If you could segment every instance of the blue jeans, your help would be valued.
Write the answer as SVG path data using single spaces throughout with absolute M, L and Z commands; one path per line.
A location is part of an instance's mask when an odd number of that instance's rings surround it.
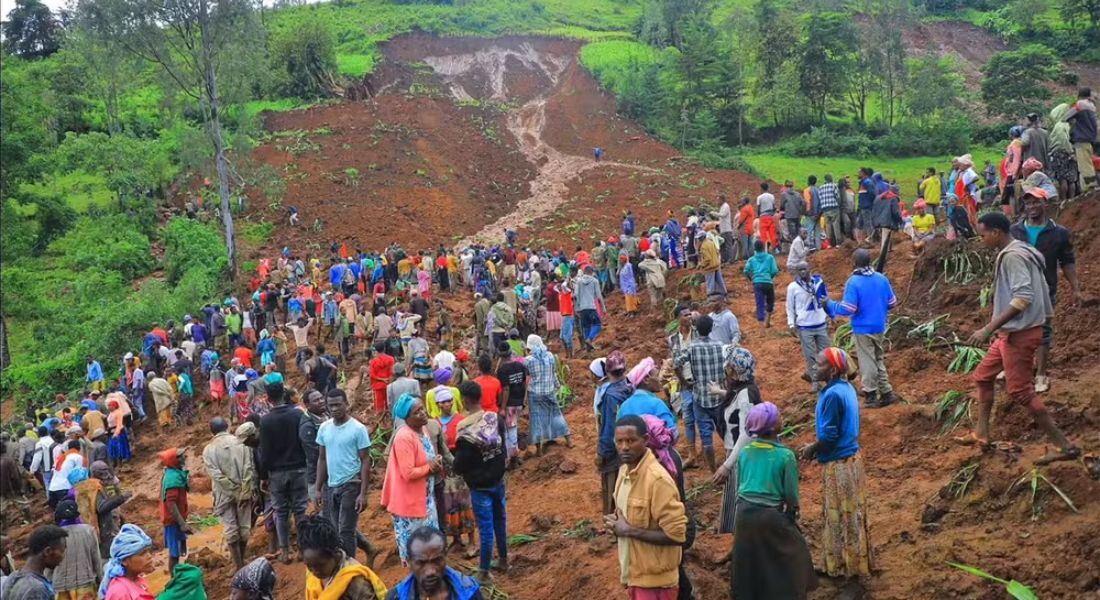
M 598 313 L 596 309 L 583 309 L 578 311 L 578 315 L 580 319 L 581 331 L 583 340 L 590 343 L 597 337 L 602 327 Z
M 574 320 L 574 316 L 570 315 L 563 315 L 560 336 L 564 345 L 568 350 L 572 350 L 573 346 Z
M 705 273 L 706 291 L 709 297 L 719 296 L 724 297 L 727 295 L 727 289 L 721 271 L 718 270 L 711 273 Z
M 694 413 L 693 392 L 691 389 L 680 390 L 681 398 L 681 410 L 684 426 L 686 439 L 689 446 L 693 452 L 696 438 L 696 422 Z
M 489 572 L 493 551 L 494 534 L 499 559 L 501 563 L 507 563 L 506 498 L 506 491 L 503 481 L 491 488 L 470 490 L 472 506 L 478 525 L 480 541 L 480 556 L 479 569 L 483 572 Z
M 694 423 L 698 428 L 699 436 L 704 450 L 713 448 L 713 434 L 715 430 L 714 422 L 710 413 L 697 402 L 693 401 L 692 406 L 694 417 Z

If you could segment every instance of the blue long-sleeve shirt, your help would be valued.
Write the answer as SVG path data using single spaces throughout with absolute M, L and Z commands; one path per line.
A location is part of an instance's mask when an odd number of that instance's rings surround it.
M 632 395 L 633 391 L 628 381 L 624 379 L 618 381 L 611 382 L 604 391 L 599 408 L 600 414 L 598 452 L 601 457 L 608 458 L 614 457 L 617 453 L 614 441 L 615 422 L 620 406 Z
M 338 304 L 333 300 L 329 299 L 324 301 L 323 306 L 323 312 L 322 314 L 324 323 L 329 324 L 334 323 L 336 319 L 338 310 Z
M 886 329 L 888 311 L 897 305 L 897 300 L 887 277 L 877 271 L 869 274 L 854 273 L 846 283 L 844 294 L 840 302 L 830 300 L 827 307 L 835 316 L 850 316 L 853 334 L 872 335 L 884 333 Z
M 342 263 L 337 263 L 332 266 L 329 271 L 330 282 L 334 289 L 340 289 L 347 266 Z
M 830 383 L 820 391 L 815 411 L 815 433 L 819 443 L 817 457 L 819 463 L 826 463 L 844 459 L 854 455 L 859 449 L 859 407 L 857 395 L 854 387 L 844 379 L 839 379 Z
M 90 383 L 104 380 L 104 376 L 101 365 L 97 361 L 93 360 L 91 363 L 87 364 L 86 377 L 86 381 Z
M 638 389 L 619 407 L 618 418 L 630 415 L 650 415 L 660 418 L 671 431 L 677 432 L 676 419 L 666 403 L 648 390 Z

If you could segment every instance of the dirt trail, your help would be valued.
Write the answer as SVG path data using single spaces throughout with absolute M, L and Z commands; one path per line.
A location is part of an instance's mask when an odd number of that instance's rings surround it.
M 459 241 L 458 246 L 475 242 L 488 243 L 502 240 L 506 229 L 517 229 L 535 220 L 551 214 L 568 200 L 568 184 L 586 171 L 597 168 L 620 168 L 653 173 L 660 172 L 653 168 L 629 163 L 610 161 L 597 162 L 592 158 L 564 153 L 549 145 L 542 136 L 547 126 L 547 100 L 563 92 L 562 75 L 575 61 L 575 57 L 535 49 L 531 44 L 521 44 L 518 49 L 495 45 L 470 53 L 427 57 L 423 59 L 443 80 L 454 97 L 461 102 L 474 99 L 463 85 L 462 80 L 485 80 L 491 93 L 490 100 L 513 101 L 506 82 L 509 63 L 547 79 L 551 87 L 549 91 L 536 96 L 508 115 L 507 126 L 516 139 L 520 151 L 538 170 L 535 179 L 529 183 L 530 194 L 518 202 L 512 211 L 484 227 L 478 232 Z

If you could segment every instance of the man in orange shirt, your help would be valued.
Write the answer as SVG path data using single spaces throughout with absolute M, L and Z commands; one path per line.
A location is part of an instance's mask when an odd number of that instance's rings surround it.
M 741 207 L 738 213 L 735 227 L 739 234 L 740 240 L 740 259 L 746 260 L 752 256 L 752 239 L 754 226 L 754 222 L 756 217 L 754 208 L 749 197 L 746 196 L 741 199 Z
M 501 413 L 499 399 L 502 389 L 502 385 L 498 378 L 493 375 L 493 362 L 491 358 L 488 354 L 481 354 L 478 358 L 478 367 L 481 373 L 479 377 L 474 378 L 473 381 L 479 385 L 482 393 L 481 400 L 482 409 L 488 412 Z
M 251 363 L 254 353 L 252 349 L 248 347 L 247 343 L 243 342 L 234 349 L 234 358 L 238 358 L 245 369 L 253 368 Z
M 393 357 L 385 352 L 385 341 L 379 341 L 374 346 L 375 355 L 369 362 L 370 385 L 374 395 L 374 411 L 380 413 L 387 413 L 386 388 L 393 376 L 393 369 L 396 361 Z

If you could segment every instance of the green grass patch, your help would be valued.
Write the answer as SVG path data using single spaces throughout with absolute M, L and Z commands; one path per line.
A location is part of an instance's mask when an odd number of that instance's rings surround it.
M 259 245 L 266 243 L 271 237 L 275 228 L 275 223 L 263 221 L 259 222 L 239 221 L 238 234 L 246 241 Z
M 117 195 L 107 187 L 107 182 L 104 176 L 78 170 L 47 177 L 35 183 L 22 184 L 21 192 L 33 197 L 62 197 L 67 205 L 79 213 L 85 213 L 91 208 L 107 209 L 117 204 Z M 26 215 L 34 214 L 35 205 L 29 203 Z
M 341 53 L 336 55 L 337 68 L 338 72 L 344 75 L 355 77 L 362 77 L 373 70 L 376 62 L 376 58 L 374 54 L 345 54 Z
M 902 201 L 910 202 L 917 197 L 917 185 L 927 167 L 935 167 L 937 171 L 950 172 L 951 155 L 898 158 L 885 157 L 881 158 L 845 156 L 837 157 L 797 157 L 767 152 L 745 153 L 742 158 L 758 172 L 769 179 L 781 182 L 789 178 L 800 187 L 804 186 L 808 175 L 817 175 L 820 184 L 826 173 L 832 174 L 836 180 L 847 174 L 855 186 L 859 168 L 865 166 L 882 173 L 887 180 L 896 179 L 900 185 Z M 1000 161 L 999 153 L 990 149 L 980 148 L 972 152 L 976 167 L 980 172 L 985 160 Z

